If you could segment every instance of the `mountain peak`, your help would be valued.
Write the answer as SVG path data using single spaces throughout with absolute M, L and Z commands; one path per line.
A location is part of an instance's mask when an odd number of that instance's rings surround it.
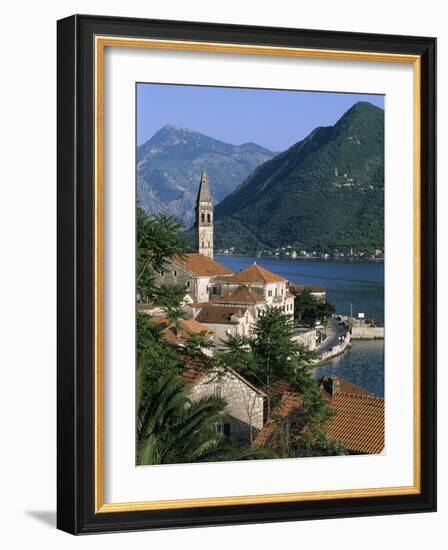
M 184 133 L 200 133 L 196 131 L 189 128 L 184 127 L 175 124 L 169 123 L 162 127 L 159 131 L 159 132 L 166 131 L 172 131 Z
M 339 123 L 343 121 L 347 118 L 356 117 L 362 116 L 362 117 L 375 115 L 382 114 L 384 111 L 380 107 L 376 106 L 369 102 L 365 101 L 359 101 L 351 106 L 341 117 L 338 122 Z

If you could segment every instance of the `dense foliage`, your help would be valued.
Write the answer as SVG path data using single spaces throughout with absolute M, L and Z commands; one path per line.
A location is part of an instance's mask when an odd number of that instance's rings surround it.
M 166 259 L 181 254 L 185 251 L 185 237 L 182 231 L 183 225 L 170 217 L 159 215 L 151 216 L 138 206 L 137 210 L 136 245 L 136 284 L 138 296 L 142 302 L 152 301 L 158 296 L 170 293 L 166 286 L 163 290 L 155 286 L 155 273 L 161 273 L 164 269 Z M 177 291 L 172 289 L 173 294 Z
M 341 252 L 356 251 L 370 251 L 384 247 L 384 110 L 367 103 L 360 102 L 354 105 L 334 126 L 317 128 L 305 139 L 259 167 L 232 193 L 215 207 L 215 246 L 220 249 L 234 247 L 237 252 L 248 253 L 271 248 L 291 245 L 297 250 L 313 250 L 330 253 L 336 249 Z
M 291 340 L 293 328 L 291 321 L 276 308 L 271 308 L 259 315 L 254 328 L 254 338 L 248 339 L 232 336 L 225 341 L 228 351 L 219 357 L 219 364 L 225 368 L 230 366 L 256 385 L 263 388 L 267 395 L 267 407 L 268 417 L 273 411 L 273 407 L 279 402 L 281 395 L 273 394 L 273 389 L 278 382 L 288 382 L 291 391 L 299 395 L 302 401 L 301 427 L 296 431 L 290 429 L 288 418 L 279 418 L 277 422 L 277 436 L 269 445 L 281 456 L 320 456 L 346 454 L 344 445 L 327 437 L 325 427 L 333 415 L 318 386 L 312 376 L 312 362 L 313 354 Z
M 271 458 L 281 456 L 300 456 L 314 452 L 318 453 L 340 454 L 343 450 L 326 439 L 323 425 L 330 417 L 329 409 L 311 375 L 311 354 L 292 341 L 293 323 L 279 310 L 270 308 L 257 318 L 251 339 L 234 336 L 226 340 L 227 352 L 209 357 L 202 352 L 212 345 L 201 335 L 190 335 L 182 349 L 168 342 L 159 328 L 146 313 L 137 313 L 137 464 L 152 464 Z M 181 376 L 187 362 L 192 362 L 198 367 L 220 375 L 231 369 L 240 373 L 267 393 L 268 414 L 275 404 L 272 389 L 276 382 L 287 381 L 292 390 L 300 394 L 304 404 L 303 413 L 309 428 L 309 435 L 292 434 L 286 449 L 268 445 L 259 449 L 238 446 L 222 434 L 216 432 L 215 425 L 227 415 L 226 404 L 222 399 L 213 396 L 193 400 Z M 185 289 L 173 286 L 156 287 L 154 273 L 163 270 L 167 257 L 183 253 L 184 244 L 180 236 L 180 227 L 169 218 L 148 216 L 139 210 L 138 221 L 138 257 L 137 272 L 139 276 L 138 291 L 141 296 L 149 297 L 153 303 L 162 307 L 168 320 L 177 325 L 184 314 L 181 304 Z
M 294 304 L 294 317 L 297 324 L 308 326 L 314 326 L 317 321 L 326 326 L 328 319 L 335 311 L 335 306 L 331 304 L 326 300 L 322 300 L 313 296 L 309 289 L 297 290 L 293 287 L 290 287 L 290 291 L 295 295 Z

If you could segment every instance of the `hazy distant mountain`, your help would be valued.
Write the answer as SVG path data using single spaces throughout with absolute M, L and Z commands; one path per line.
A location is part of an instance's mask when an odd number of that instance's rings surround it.
M 295 245 L 301 249 L 355 249 L 380 248 L 384 246 L 384 110 L 365 102 L 359 102 L 346 112 L 334 126 L 316 128 L 303 140 L 259 167 L 236 189 L 215 208 L 215 248 L 227 248 L 233 246 L 240 252 L 251 252 L 269 247 Z
M 201 173 L 204 169 L 208 172 L 211 190 L 215 203 L 219 202 L 247 177 L 257 166 L 274 157 L 274 153 L 254 143 L 247 143 L 239 146 L 228 144 L 191 130 L 168 124 L 158 131 L 150 140 L 137 148 L 137 193 L 139 204 L 146 210 L 154 213 L 159 212 L 175 216 L 185 222 L 188 227 L 193 222 L 195 201 Z

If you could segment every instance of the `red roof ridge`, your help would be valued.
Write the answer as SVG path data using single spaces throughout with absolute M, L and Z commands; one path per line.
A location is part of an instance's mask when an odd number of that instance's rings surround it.
M 187 253 L 182 255 L 178 255 L 172 258 L 171 261 L 176 264 L 181 266 L 195 275 L 201 276 L 232 275 L 232 271 L 217 261 L 202 254 L 198 253 Z

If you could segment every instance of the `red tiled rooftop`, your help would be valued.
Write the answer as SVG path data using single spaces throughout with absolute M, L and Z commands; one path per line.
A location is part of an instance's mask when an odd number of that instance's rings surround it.
M 218 306 L 210 304 L 208 306 L 204 306 L 196 317 L 196 320 L 201 323 L 218 324 L 229 324 L 234 323 L 231 318 L 234 315 L 244 316 L 247 311 L 247 308 L 234 306 L 233 307 L 227 306 Z
M 230 277 L 225 279 L 225 281 L 233 283 L 259 283 L 263 284 L 275 282 L 286 282 L 286 279 L 266 269 L 255 263 L 250 266 L 236 273 Z
M 350 452 L 362 454 L 379 454 L 384 450 L 385 440 L 384 409 L 384 399 L 373 395 L 362 388 L 340 378 L 340 389 L 348 390 L 352 392 L 340 391 L 332 397 L 324 388 L 324 396 L 329 400 L 329 406 L 335 414 L 326 427 L 327 434 L 332 439 L 341 441 Z M 299 395 L 289 391 L 285 391 L 278 406 L 272 410 L 271 415 L 263 428 L 257 435 L 252 444 L 256 448 L 268 444 L 276 434 L 279 420 L 299 415 L 302 401 Z M 282 383 L 283 387 L 287 388 L 286 383 Z
M 194 275 L 201 276 L 231 275 L 233 272 L 218 262 L 202 254 L 194 253 L 186 254 L 182 257 L 178 256 L 172 261 L 182 266 Z
M 246 286 L 240 286 L 235 289 L 229 292 L 219 295 L 212 296 L 212 301 L 215 303 L 240 304 L 255 305 L 259 303 L 263 303 L 265 300 L 264 296 L 258 292 Z
M 184 343 L 190 334 L 203 334 L 210 337 L 213 333 L 210 328 L 193 319 L 181 319 L 179 322 L 180 328 L 176 327 L 175 323 L 170 322 L 166 317 L 160 316 L 155 316 L 150 319 L 158 326 L 166 340 L 172 343 Z
M 369 395 L 338 393 L 330 399 L 330 408 L 336 413 L 326 429 L 328 436 L 335 440 L 339 440 L 352 452 L 364 454 L 379 454 L 384 450 L 385 440 L 384 409 L 384 399 Z

